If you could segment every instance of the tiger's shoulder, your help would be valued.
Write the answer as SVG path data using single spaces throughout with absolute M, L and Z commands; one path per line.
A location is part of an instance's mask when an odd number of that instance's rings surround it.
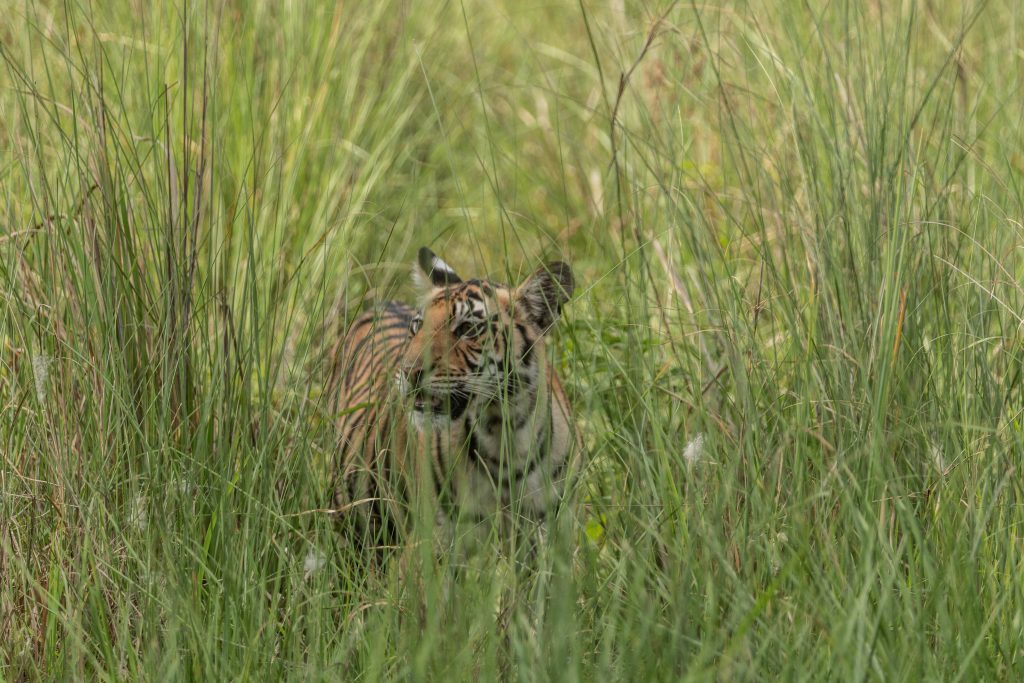
M 352 445 L 353 423 L 361 418 L 361 413 L 374 408 L 389 394 L 394 369 L 409 338 L 409 327 L 416 313 L 413 308 L 399 301 L 387 301 L 368 309 L 354 319 L 341 339 L 331 362 L 332 367 L 330 384 L 333 403 L 338 413 L 344 443 Z

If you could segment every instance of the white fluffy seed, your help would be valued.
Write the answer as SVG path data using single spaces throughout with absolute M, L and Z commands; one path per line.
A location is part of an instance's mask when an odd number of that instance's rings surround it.
M 37 355 L 32 358 L 32 367 L 37 400 L 41 404 L 45 402 L 47 385 L 49 376 L 49 369 L 53 359 L 47 355 Z
M 315 549 L 311 549 L 307 554 L 304 561 L 304 577 L 307 581 L 312 575 L 324 567 L 326 563 L 326 558 Z
M 698 433 L 685 447 L 683 453 L 683 459 L 687 464 L 692 465 L 700 461 L 703 456 L 705 438 L 703 433 Z

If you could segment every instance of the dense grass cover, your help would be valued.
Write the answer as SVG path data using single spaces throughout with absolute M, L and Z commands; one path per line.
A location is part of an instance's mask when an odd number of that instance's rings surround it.
M 1021 679 L 1024 674 L 1023 418 L 1024 6 L 1017 2 L 591 2 L 569 3 L 0 2 L 0 679 L 482 680 Z M 463 272 L 515 281 L 547 258 L 571 260 L 580 286 L 556 335 L 557 361 L 578 411 L 587 454 L 572 513 L 561 515 L 532 564 L 511 562 L 500 543 L 463 561 L 415 536 L 402 561 L 374 571 L 326 513 L 333 432 L 324 383 L 326 352 L 365 300 L 412 294 L 408 265 L 424 243 Z

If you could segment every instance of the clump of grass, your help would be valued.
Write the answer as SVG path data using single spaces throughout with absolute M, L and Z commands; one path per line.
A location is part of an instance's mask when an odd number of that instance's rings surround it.
M 720 4 L 433 7 L 381 3 L 333 8 L 151 3 L 146 8 L 9 5 L 0 48 L 0 186 L 4 199 L 0 260 L 4 305 L 0 319 L 0 672 L 5 678 L 697 679 L 755 677 L 1004 679 L 1019 677 L 1022 361 L 1021 148 L 1017 5 L 996 1 L 961 8 L 840 2 L 823 9 Z M 428 543 L 413 544 L 402 566 L 367 572 L 365 552 L 347 541 L 326 512 L 334 435 L 324 384 L 328 351 L 363 301 L 409 294 L 406 263 L 423 243 L 464 268 L 513 282 L 547 256 L 570 259 L 582 287 L 557 335 L 557 365 L 572 395 L 588 451 L 574 509 L 559 517 L 531 567 L 483 551 L 457 568 Z

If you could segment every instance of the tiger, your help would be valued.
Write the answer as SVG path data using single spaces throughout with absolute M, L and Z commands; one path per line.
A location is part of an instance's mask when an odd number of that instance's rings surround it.
M 436 504 L 436 524 L 451 525 L 462 520 L 477 524 L 491 518 L 527 519 L 540 524 L 562 500 L 574 450 L 578 453 L 580 443 L 566 391 L 547 359 L 546 340 L 575 289 L 572 269 L 561 260 L 544 265 L 515 288 L 487 279 L 464 279 L 427 247 L 420 248 L 413 276 L 423 294 L 418 308 L 390 300 L 356 317 L 341 341 L 335 358 L 338 454 L 334 477 L 334 507 L 339 516 L 358 519 L 358 527 L 380 548 L 399 542 L 414 491 L 424 489 Z

